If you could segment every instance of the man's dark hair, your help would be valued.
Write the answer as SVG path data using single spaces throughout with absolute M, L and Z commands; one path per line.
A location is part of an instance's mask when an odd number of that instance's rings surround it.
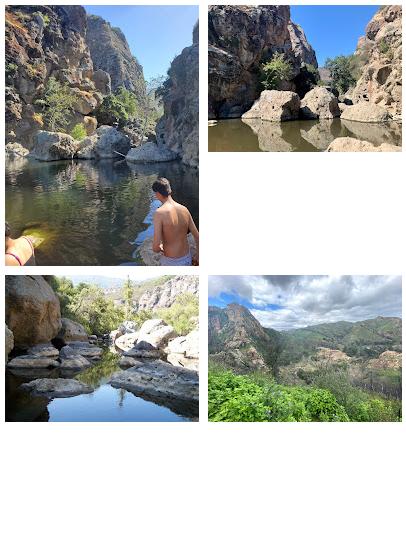
M 165 177 L 161 177 L 156 181 L 154 182 L 152 186 L 152 190 L 161 194 L 162 196 L 167 197 L 172 193 L 171 187 L 169 182 L 168 179 L 164 178 Z
M 5 236 L 6 238 L 11 237 L 11 230 L 9 225 L 8 222 L 5 222 Z

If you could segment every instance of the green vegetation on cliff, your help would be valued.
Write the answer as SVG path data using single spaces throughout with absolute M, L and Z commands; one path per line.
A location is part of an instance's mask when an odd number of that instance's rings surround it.
M 67 84 L 62 84 L 53 77 L 51 75 L 46 84 L 43 99 L 36 100 L 35 105 L 42 107 L 42 115 L 46 123 L 47 128 L 52 131 L 61 131 L 65 130 L 73 113 L 73 108 L 77 100 Z
M 289 81 L 292 77 L 293 70 L 291 64 L 285 59 L 285 55 L 282 53 L 275 52 L 270 60 L 261 64 L 261 82 L 266 90 L 274 90 L 279 89 L 280 84 L 285 81 Z

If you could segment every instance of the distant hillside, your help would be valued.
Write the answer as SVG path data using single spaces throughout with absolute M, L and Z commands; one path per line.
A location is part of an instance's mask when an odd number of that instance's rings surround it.
M 323 324 L 282 332 L 263 328 L 247 308 L 236 304 L 231 304 L 224 309 L 209 307 L 208 329 L 209 351 L 212 359 L 239 372 L 251 371 L 257 369 L 272 369 L 275 373 L 280 366 L 298 362 L 314 354 L 321 347 L 342 351 L 350 357 L 359 360 L 366 360 L 377 357 L 386 351 L 402 352 L 402 322 L 400 318 L 392 317 L 381 317 L 353 323 L 344 321 Z

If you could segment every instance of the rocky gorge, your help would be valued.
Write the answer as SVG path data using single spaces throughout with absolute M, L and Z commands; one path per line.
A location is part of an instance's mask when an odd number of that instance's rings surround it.
M 137 137 L 112 125 L 100 125 L 98 121 L 99 111 L 104 99 L 122 86 L 136 97 L 138 105 L 147 115 L 146 87 L 142 67 L 132 55 L 124 34 L 99 17 L 87 15 L 82 6 L 8 6 L 6 10 L 6 134 L 7 152 L 10 157 L 27 155 L 27 148 L 33 158 L 46 161 L 65 159 L 90 159 L 109 158 L 125 155 L 132 162 L 151 162 L 181 159 L 189 166 L 198 167 L 198 31 L 196 27 L 193 33 L 193 45 L 185 50 L 174 60 L 162 93 L 164 113 L 157 127 L 157 142 L 149 142 L 149 147 L 143 148 L 143 129 L 139 123 Z M 44 101 L 50 79 L 68 88 L 72 101 L 64 132 L 49 129 L 49 120 L 44 113 Z M 87 137 L 79 143 L 69 133 L 77 123 L 85 127 Z M 133 146 L 140 146 L 139 154 L 128 153 Z M 149 151 L 152 144 L 155 152 Z
M 6 280 L 6 382 L 8 419 L 53 419 L 52 407 L 57 406 L 65 416 L 75 415 L 74 402 L 52 402 L 57 398 L 73 398 L 85 400 L 87 395 L 97 393 L 96 401 L 102 400 L 101 411 L 93 410 L 91 402 L 83 401 L 83 420 L 94 414 L 100 420 L 107 419 L 116 412 L 113 398 L 116 391 L 129 393 L 128 400 L 135 402 L 127 413 L 129 421 L 137 421 L 137 410 L 144 408 L 144 402 L 148 402 L 151 409 L 150 419 L 158 418 L 185 419 L 198 417 L 199 386 L 198 376 L 199 362 L 199 335 L 197 318 L 193 323 L 193 330 L 185 335 L 179 335 L 171 325 L 155 315 L 154 307 L 171 305 L 171 300 L 181 289 L 197 295 L 196 280 L 186 280 L 182 289 L 181 276 L 165 282 L 164 289 L 153 286 L 141 296 L 143 304 L 151 307 L 151 313 L 145 322 L 124 321 L 118 328 L 105 335 L 88 335 L 82 324 L 61 316 L 60 298 L 52 287 L 53 281 L 51 276 L 8 276 Z M 161 302 L 153 299 L 165 292 L 167 296 Z M 107 402 L 102 396 L 101 390 L 109 395 Z M 146 294 L 151 296 L 148 304 Z
M 352 62 L 357 65 L 358 75 L 355 85 L 342 95 L 334 86 L 319 86 L 313 76 L 318 66 L 315 52 L 307 40 L 303 30 L 291 21 L 289 6 L 210 6 L 209 14 L 209 150 L 222 151 L 243 149 L 269 151 L 401 151 L 401 6 L 382 6 L 368 25 L 365 37 L 360 39 Z M 289 78 L 280 80 L 276 88 L 264 90 L 260 83 L 261 65 L 279 54 L 289 66 Z M 285 129 L 281 124 L 285 122 L 292 124 Z

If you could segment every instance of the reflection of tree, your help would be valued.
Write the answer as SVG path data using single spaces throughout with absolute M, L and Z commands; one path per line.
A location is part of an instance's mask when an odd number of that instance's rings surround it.
M 80 381 L 93 387 L 97 388 L 107 381 L 113 373 L 119 369 L 118 362 L 118 355 L 109 351 L 103 353 L 102 359 L 90 368 L 78 374 L 75 378 Z
M 119 401 L 118 403 L 119 407 L 123 407 L 126 395 L 126 390 L 122 388 L 120 388 L 119 391 Z

